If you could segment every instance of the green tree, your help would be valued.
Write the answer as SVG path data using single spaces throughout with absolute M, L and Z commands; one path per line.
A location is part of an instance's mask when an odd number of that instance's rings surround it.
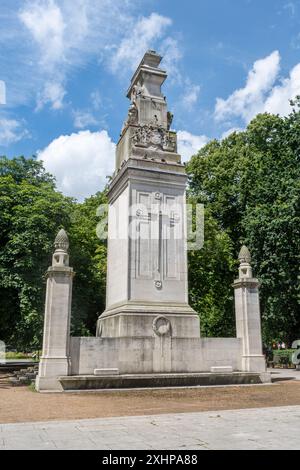
M 205 210 L 204 234 L 204 244 L 202 249 L 188 252 L 189 270 L 189 296 L 191 306 L 199 313 L 201 332 L 202 336 L 214 337 L 215 336 L 222 337 L 235 336 L 235 317 L 233 307 L 233 292 L 231 286 L 235 268 L 235 261 L 232 254 L 232 243 L 227 233 L 219 228 L 217 223 L 210 213 L 208 209 Z
M 281 338 L 288 342 L 300 335 L 299 282 L 299 269 L 300 239 L 299 235 L 300 217 L 299 205 L 300 197 L 300 168 L 299 164 L 300 146 L 300 112 L 296 109 L 287 118 L 267 114 L 259 115 L 252 121 L 244 132 L 234 133 L 222 141 L 212 141 L 195 155 L 187 165 L 190 181 L 190 194 L 204 204 L 217 224 L 219 229 L 227 233 L 232 243 L 233 251 L 236 258 L 242 243 L 246 243 L 252 253 L 254 272 L 261 282 L 261 301 L 264 339 Z M 293 105 L 298 106 L 298 100 Z
M 104 191 L 86 199 L 83 203 L 77 203 L 73 208 L 72 217 L 72 221 L 69 232 L 70 242 L 70 255 L 71 263 L 76 273 L 74 280 L 72 311 L 72 335 L 86 335 L 95 334 L 96 322 L 98 317 L 105 309 L 106 258 L 106 240 L 100 240 L 97 235 L 96 230 L 97 225 L 101 219 L 97 214 L 98 207 L 107 203 L 106 192 Z
M 40 343 L 43 319 L 44 291 L 43 276 L 50 262 L 53 249 L 53 241 L 58 229 L 63 226 L 68 229 L 70 222 L 70 216 L 71 200 L 56 191 L 53 177 L 45 172 L 41 163 L 34 159 L 16 158 L 10 160 L 1 156 L 0 161 L 0 310 L 0 338 L 20 348 L 28 348 L 37 347 Z
M 98 239 L 96 232 L 96 226 L 100 219 L 96 214 L 97 206 L 107 203 L 105 191 L 88 198 L 82 204 L 64 196 L 56 190 L 54 178 L 45 171 L 41 163 L 34 158 L 26 159 L 22 157 L 10 159 L 1 156 L 0 161 L 0 331 L 0 338 L 18 349 L 30 349 L 41 345 L 45 291 L 45 272 L 50 264 L 53 251 L 53 243 L 58 230 L 62 227 L 68 231 L 70 242 L 70 263 L 76 273 L 74 284 L 72 308 L 72 334 L 94 334 L 98 314 L 105 309 L 106 242 Z
M 300 235 L 300 113 L 293 111 L 286 119 L 278 116 L 260 115 L 248 125 L 249 145 L 254 147 L 252 159 L 247 166 L 246 174 L 248 185 L 248 204 L 242 221 L 245 241 L 251 248 L 255 272 L 261 282 L 261 302 L 263 318 L 263 328 L 264 336 L 268 341 L 274 338 L 283 339 L 289 343 L 294 339 L 300 336 L 300 299 L 299 295 Z

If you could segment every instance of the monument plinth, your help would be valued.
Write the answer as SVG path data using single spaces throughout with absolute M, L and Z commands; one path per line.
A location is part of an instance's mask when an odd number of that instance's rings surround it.
M 166 324 L 166 336 L 172 330 L 172 337 L 200 338 L 199 317 L 188 304 L 187 266 L 186 243 L 185 191 L 187 178 L 177 150 L 177 138 L 175 132 L 170 131 L 171 115 L 167 110 L 166 100 L 160 88 L 167 76 L 166 72 L 159 68 L 161 57 L 153 51 L 148 50 L 133 76 L 127 96 L 131 101 L 129 110 L 116 151 L 116 169 L 109 189 L 107 290 L 106 309 L 98 320 L 97 335 L 103 337 L 152 337 L 157 334 L 156 323 Z

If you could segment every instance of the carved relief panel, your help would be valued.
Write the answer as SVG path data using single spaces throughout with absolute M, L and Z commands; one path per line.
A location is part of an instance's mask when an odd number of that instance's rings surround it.
M 135 146 L 147 148 L 147 147 L 172 152 L 177 152 L 177 144 L 176 135 L 174 132 L 166 131 L 161 127 L 157 127 L 149 125 L 145 126 L 138 126 L 132 137 L 132 141 Z
M 131 270 L 130 277 L 132 281 L 133 292 L 142 292 L 153 293 L 163 298 L 169 291 L 174 289 L 174 283 L 185 282 L 186 273 L 184 255 L 184 241 L 183 237 L 184 231 L 182 208 L 182 194 L 168 194 L 154 189 L 149 191 L 134 189 L 132 193 L 133 201 L 131 219 Z

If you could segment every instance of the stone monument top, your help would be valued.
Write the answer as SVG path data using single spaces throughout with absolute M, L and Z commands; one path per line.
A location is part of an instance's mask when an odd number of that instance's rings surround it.
M 164 82 L 167 77 L 167 73 L 159 67 L 162 57 L 153 50 L 148 50 L 144 55 L 133 76 L 126 96 L 131 100 L 127 117 L 123 125 L 116 151 L 116 171 L 118 172 L 124 163 L 130 159 L 147 159 L 153 162 L 180 165 L 182 160 L 177 152 L 177 140 L 176 133 L 170 130 L 173 116 L 168 110 L 166 99 L 161 89 Z
M 163 95 L 161 93 L 161 87 L 163 83 L 167 77 L 167 73 L 163 70 L 158 67 L 162 59 L 162 57 L 154 51 L 148 50 L 144 55 L 133 76 L 131 80 L 131 83 L 127 93 L 127 97 L 132 100 L 136 91 L 136 87 L 141 87 L 145 95 L 152 96 L 160 97 L 164 99 Z
M 141 64 L 150 66 L 151 67 L 155 67 L 157 68 L 160 63 L 162 59 L 162 58 L 156 51 L 152 50 L 148 50 L 144 55 L 143 60 L 142 58 Z

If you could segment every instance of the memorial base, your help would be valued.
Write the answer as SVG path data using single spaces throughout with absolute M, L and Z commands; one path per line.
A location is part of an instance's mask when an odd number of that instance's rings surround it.
M 64 391 L 78 391 L 112 389 L 151 388 L 168 387 L 186 387 L 205 386 L 255 384 L 271 383 L 271 375 L 267 373 L 256 373 L 234 372 L 232 373 L 189 373 L 175 374 L 147 374 L 105 375 L 100 376 L 90 375 L 68 376 L 58 377 Z

